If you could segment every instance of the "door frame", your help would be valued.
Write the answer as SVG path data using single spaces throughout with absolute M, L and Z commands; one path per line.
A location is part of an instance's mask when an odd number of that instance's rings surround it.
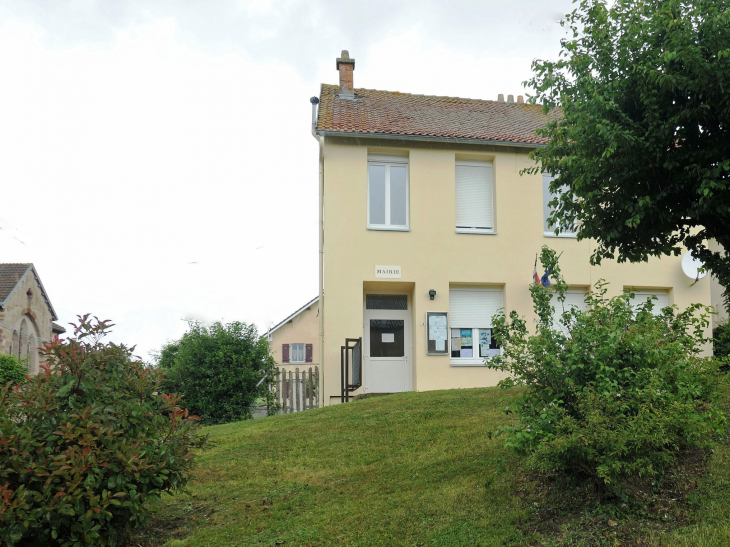
M 412 347 L 413 334 L 412 323 L 412 301 L 410 293 L 396 290 L 368 290 L 363 293 L 363 372 L 363 393 L 370 393 L 370 376 L 369 319 L 404 319 L 404 352 L 406 376 L 406 382 L 404 392 L 413 390 L 413 370 Z M 367 310 L 366 305 L 366 298 L 368 294 L 386 294 L 406 296 L 407 300 L 407 310 Z M 380 317 L 373 317 L 374 313 Z M 383 313 L 387 315 L 379 316 Z

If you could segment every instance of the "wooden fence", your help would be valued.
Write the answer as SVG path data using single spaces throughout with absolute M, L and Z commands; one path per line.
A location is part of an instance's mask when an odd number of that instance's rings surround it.
M 319 376 L 318 367 L 314 366 L 300 372 L 299 367 L 292 371 L 287 372 L 277 369 L 274 376 L 275 380 L 276 400 L 281 406 L 280 414 L 285 414 L 317 408 L 320 406 L 319 395 Z

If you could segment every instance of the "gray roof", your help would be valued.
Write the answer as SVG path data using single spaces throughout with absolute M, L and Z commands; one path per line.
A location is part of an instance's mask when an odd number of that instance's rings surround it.
M 4 308 L 7 302 L 13 295 L 26 276 L 33 274 L 40 289 L 45 302 L 51 312 L 52 320 L 57 320 L 58 318 L 33 263 L 0 263 L 0 308 Z
M 314 303 L 318 301 L 319 296 L 317 296 L 292 314 L 276 325 L 269 330 L 268 333 L 269 335 L 282 326 L 307 309 L 309 309 Z

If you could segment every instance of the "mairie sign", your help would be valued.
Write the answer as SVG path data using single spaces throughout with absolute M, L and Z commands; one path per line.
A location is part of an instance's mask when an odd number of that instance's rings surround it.
M 401 266 L 385 265 L 375 265 L 375 278 L 401 278 Z

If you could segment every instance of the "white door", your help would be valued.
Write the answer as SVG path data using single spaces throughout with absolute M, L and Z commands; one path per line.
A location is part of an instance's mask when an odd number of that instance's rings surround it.
M 410 364 L 411 342 L 411 319 L 409 310 L 366 309 L 364 313 L 364 392 L 369 393 L 393 393 L 411 390 L 411 368 Z

